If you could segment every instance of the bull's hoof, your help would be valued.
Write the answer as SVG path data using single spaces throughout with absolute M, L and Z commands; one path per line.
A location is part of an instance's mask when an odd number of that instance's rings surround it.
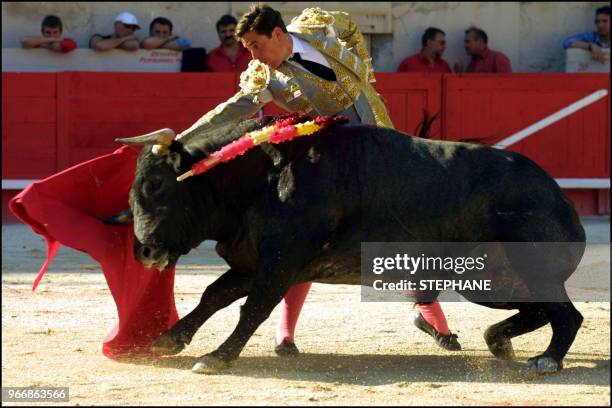
M 210 354 L 207 354 L 200 358 L 192 368 L 193 373 L 206 374 L 213 374 L 218 373 L 228 368 L 231 364 L 220 358 L 214 356 Z
M 493 334 L 487 330 L 485 333 L 484 338 L 489 349 L 492 354 L 496 357 L 500 359 L 507 360 L 515 360 L 515 355 L 512 344 L 511 339 L 501 335 L 497 335 Z
M 176 338 L 169 333 L 171 332 L 167 332 L 163 334 L 153 342 L 150 348 L 151 352 L 157 355 L 174 355 L 179 353 L 185 348 L 185 344 L 175 339 Z
M 563 367 L 562 361 L 557 361 L 551 357 L 543 356 L 538 356 L 529 359 L 525 367 L 521 369 L 521 374 L 526 377 L 530 378 L 534 378 L 543 375 L 555 373 L 561 370 Z

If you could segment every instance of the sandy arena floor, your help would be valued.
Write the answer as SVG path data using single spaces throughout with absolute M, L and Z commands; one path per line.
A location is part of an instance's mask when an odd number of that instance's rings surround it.
M 511 315 L 514 311 L 499 311 L 464 302 L 443 304 L 452 331 L 458 334 L 464 351 L 450 352 L 438 348 L 430 337 L 418 331 L 412 324 L 413 309 L 409 303 L 362 303 L 359 286 L 314 284 L 303 310 L 297 334 L 297 343 L 302 353 L 298 358 L 283 359 L 275 356 L 273 349 L 274 328 L 279 316 L 278 310 L 260 327 L 231 369 L 221 375 L 198 375 L 191 372 L 191 367 L 200 356 L 215 349 L 232 331 L 238 319 L 240 301 L 219 312 L 202 327 L 190 345 L 179 355 L 152 361 L 120 363 L 108 359 L 101 354 L 102 340 L 116 322 L 115 306 L 98 265 L 86 255 L 63 247 L 35 294 L 30 290 L 34 275 L 45 260 L 44 240 L 23 225 L 2 225 L 2 386 L 70 386 L 70 405 L 200 405 L 207 404 L 254 405 L 610 405 L 610 302 L 583 302 L 575 304 L 585 319 L 560 373 L 527 381 L 517 373 L 526 359 L 543 351 L 550 340 L 550 326 L 515 339 L 513 343 L 519 360 L 515 362 L 498 361 L 491 356 L 482 337 L 486 327 Z M 202 292 L 225 268 L 207 246 L 181 260 L 177 270 L 175 289 L 178 314 L 183 317 L 197 304 Z M 583 219 L 591 241 L 609 242 L 610 217 Z

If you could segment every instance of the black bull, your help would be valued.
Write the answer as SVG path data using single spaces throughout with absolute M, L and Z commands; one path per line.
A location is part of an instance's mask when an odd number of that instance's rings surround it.
M 238 299 L 247 296 L 236 328 L 218 349 L 202 357 L 192 369 L 197 372 L 215 372 L 235 360 L 251 336 L 293 285 L 306 281 L 360 285 L 360 242 L 581 242 L 580 250 L 569 255 L 571 268 L 561 268 L 539 282 L 550 282 L 549 287 L 539 289 L 561 292 L 567 301 L 483 304 L 493 308 L 518 309 L 518 313 L 488 328 L 484 336 L 490 350 L 498 358 L 510 359 L 514 356 L 511 339 L 551 323 L 553 336 L 545 352 L 527 361 L 526 372 L 547 373 L 562 369 L 562 361 L 570 347 L 583 320 L 565 292 L 564 282 L 574 271 L 584 252 L 585 234 L 572 203 L 566 199 L 555 181 L 533 162 L 520 154 L 470 144 L 435 141 L 412 137 L 398 131 L 362 125 L 337 125 L 320 134 L 277 145 L 263 145 L 206 173 L 177 183 L 176 177 L 189 169 L 192 164 L 246 131 L 261 127 L 263 123 L 253 120 L 244 122 L 229 135 L 214 135 L 203 141 L 174 140 L 164 154 L 153 154 L 149 147 L 142 150 L 129 200 L 134 219 L 136 257 L 146 266 L 164 269 L 205 240 L 217 240 L 217 252 L 231 268 L 206 288 L 197 307 L 154 342 L 153 349 L 161 354 L 179 353 L 209 317 Z

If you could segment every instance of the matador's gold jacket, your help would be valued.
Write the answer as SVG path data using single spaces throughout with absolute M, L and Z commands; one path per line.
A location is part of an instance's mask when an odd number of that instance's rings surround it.
M 288 32 L 309 43 L 324 55 L 336 75 L 337 81 L 327 81 L 290 63 L 284 62 L 275 70 L 257 60 L 252 60 L 247 69 L 240 75 L 240 89 L 235 95 L 206 114 L 188 129 L 181 133 L 181 137 L 197 138 L 221 127 L 226 128 L 252 116 L 266 104 L 273 99 L 276 104 L 290 112 L 308 113 L 312 115 L 325 115 L 338 114 L 353 106 L 363 123 L 393 128 L 393 124 L 382 100 L 371 84 L 375 80 L 370 56 L 365 46 L 362 34 L 347 12 L 327 12 L 317 8 L 307 8 L 287 26 Z

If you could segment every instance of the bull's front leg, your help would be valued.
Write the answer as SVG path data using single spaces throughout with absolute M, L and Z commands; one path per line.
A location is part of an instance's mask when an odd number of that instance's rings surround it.
M 222 345 L 215 351 L 204 356 L 193 366 L 192 371 L 199 373 L 214 373 L 228 367 L 230 363 L 236 359 L 248 341 L 256 330 L 269 316 L 275 307 L 283 298 L 290 286 L 287 282 L 279 285 L 275 282 L 263 282 L 263 284 L 255 284 L 249 294 L 245 303 L 242 308 L 239 321 L 235 329 Z
M 294 240 L 289 248 L 289 242 L 285 239 L 282 246 L 264 247 L 259 249 L 260 259 L 250 292 L 245 303 L 242 308 L 239 321 L 235 329 L 226 340 L 217 350 L 204 356 L 193 366 L 192 371 L 199 373 L 214 373 L 228 367 L 230 363 L 236 359 L 250 338 L 256 330 L 269 316 L 275 307 L 282 299 L 290 287 L 299 282 L 295 281 L 296 272 L 303 268 L 304 263 L 302 254 L 307 253 L 310 244 L 300 245 L 300 241 Z
M 168 331 L 163 334 L 152 343 L 151 351 L 159 355 L 171 355 L 176 354 L 183 350 L 186 344 L 189 344 L 197 331 L 211 316 L 219 310 L 226 307 L 238 299 L 247 295 L 250 289 L 252 282 L 252 275 L 240 271 L 232 268 L 221 276 L 206 288 L 197 307 L 192 311 L 180 320 Z

